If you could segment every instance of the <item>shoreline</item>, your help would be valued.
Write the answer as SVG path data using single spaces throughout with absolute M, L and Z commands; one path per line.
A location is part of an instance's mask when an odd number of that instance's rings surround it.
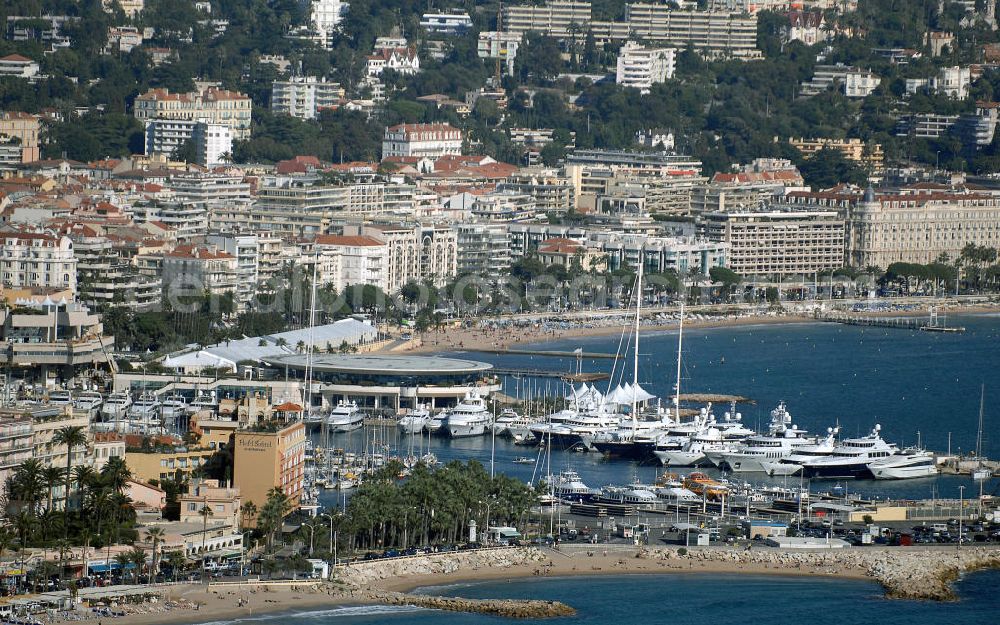
M 573 322 L 586 324 L 573 327 L 549 327 L 557 321 L 549 320 L 530 326 L 516 326 L 493 328 L 466 328 L 452 327 L 424 332 L 421 344 L 396 352 L 416 355 L 446 352 L 461 352 L 502 353 L 506 350 L 527 345 L 580 338 L 610 337 L 620 334 L 627 319 L 627 312 L 616 316 L 597 316 L 591 321 Z M 685 318 L 685 330 L 741 327 L 827 323 L 808 314 L 791 312 L 786 314 L 775 314 L 732 316 L 715 316 L 711 313 L 699 313 L 709 318 L 697 319 Z M 943 312 L 952 315 L 984 315 L 1000 313 L 1000 304 L 976 304 L 943 308 Z M 871 311 L 855 314 L 859 316 L 884 318 L 899 317 L 918 317 L 928 315 L 929 304 L 908 310 Z M 640 325 L 641 334 L 674 331 L 678 330 L 678 320 L 672 320 L 665 323 L 645 323 Z M 597 324 L 599 320 L 615 319 L 615 323 Z
M 199 609 L 181 608 L 159 612 L 154 603 L 150 613 L 134 613 L 108 622 L 136 625 L 215 623 L 267 616 L 269 620 L 288 615 L 355 607 L 374 610 L 413 603 L 426 605 L 430 600 L 453 594 L 454 586 L 529 579 L 535 577 L 556 579 L 592 576 L 663 575 L 741 575 L 798 578 L 813 577 L 871 582 L 882 587 L 886 597 L 946 601 L 955 599 L 952 583 L 962 575 L 989 568 L 1000 568 L 1000 548 L 972 548 L 960 551 L 944 548 L 909 548 L 801 551 L 766 548 L 748 551 L 720 547 L 689 550 L 684 556 L 674 547 L 637 547 L 572 545 L 560 550 L 527 548 L 430 555 L 389 561 L 358 562 L 339 569 L 340 581 L 328 582 L 304 580 L 301 584 L 274 586 L 266 582 L 214 587 L 187 585 L 164 588 L 163 600 L 197 602 Z M 476 601 L 459 599 L 470 612 L 482 612 Z M 499 600 L 515 604 L 523 601 L 515 596 Z

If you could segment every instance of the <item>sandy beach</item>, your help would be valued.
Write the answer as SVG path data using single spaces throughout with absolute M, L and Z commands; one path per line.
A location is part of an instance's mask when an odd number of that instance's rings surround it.
M 511 325 L 499 328 L 478 328 L 448 327 L 423 333 L 422 344 L 405 351 L 416 354 L 449 351 L 501 351 L 528 344 L 569 339 L 619 335 L 626 323 L 631 324 L 633 319 L 624 314 L 617 316 L 602 316 L 589 321 L 580 320 L 567 327 L 560 327 L 556 321 L 530 326 Z M 689 318 L 685 320 L 685 329 L 696 329 L 783 324 L 817 323 L 817 319 L 807 314 L 776 314 L 732 316 L 714 316 L 707 312 L 703 318 Z M 988 304 L 978 304 L 965 306 L 939 307 L 941 314 L 984 314 L 1000 312 L 1000 305 Z M 929 306 L 924 305 L 917 308 L 906 310 L 892 310 L 855 313 L 860 316 L 877 317 L 904 317 L 927 316 Z M 679 322 L 651 323 L 652 319 L 645 319 L 640 327 L 641 334 L 677 330 Z

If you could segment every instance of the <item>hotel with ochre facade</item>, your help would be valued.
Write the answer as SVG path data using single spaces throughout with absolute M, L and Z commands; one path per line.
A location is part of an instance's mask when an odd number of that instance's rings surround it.
M 307 442 L 305 427 L 302 422 L 296 422 L 272 432 L 248 430 L 236 431 L 234 441 L 234 485 L 238 487 L 244 506 L 249 502 L 253 502 L 259 512 L 267 500 L 268 492 L 275 487 L 280 487 L 288 497 L 292 509 L 297 509 L 303 488 L 305 451 Z

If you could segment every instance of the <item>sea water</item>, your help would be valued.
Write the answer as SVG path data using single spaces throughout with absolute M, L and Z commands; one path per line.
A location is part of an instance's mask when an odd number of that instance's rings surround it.
M 512 598 L 558 600 L 574 607 L 578 613 L 574 617 L 544 620 L 507 620 L 498 617 L 406 607 L 370 606 L 350 606 L 307 612 L 266 615 L 223 623 L 233 625 L 255 621 L 280 621 L 282 625 L 317 625 L 324 623 L 351 625 L 479 625 L 507 623 L 537 623 L 575 625 L 654 625 L 680 623 L 795 625 L 951 625 L 958 623 L 982 625 L 998 622 L 1000 599 L 994 591 L 1000 583 L 1000 570 L 974 573 L 957 582 L 960 601 L 944 602 L 885 600 L 879 586 L 872 582 L 819 577 L 763 576 L 694 573 L 517 579 L 453 585 L 420 590 L 425 593 L 476 598 Z
M 920 444 L 941 453 L 955 453 L 972 451 L 976 447 L 981 385 L 985 385 L 983 451 L 986 456 L 1000 457 L 1000 315 L 971 315 L 949 318 L 949 325 L 965 326 L 965 333 L 947 334 L 822 323 L 771 324 L 688 329 L 684 332 L 681 391 L 743 395 L 756 403 L 736 407 L 749 427 L 766 429 L 770 410 L 784 400 L 796 425 L 818 434 L 839 424 L 842 436 L 865 435 L 878 423 L 886 440 L 902 445 Z M 441 461 L 473 459 L 526 481 L 541 479 L 549 472 L 575 469 L 591 487 L 640 481 L 653 482 L 661 466 L 604 458 L 599 454 L 553 450 L 550 458 L 537 450 L 487 436 L 454 440 L 402 436 L 392 427 L 382 432 L 399 451 L 430 449 Z M 639 383 L 668 405 L 676 381 L 677 331 L 649 331 L 640 336 Z M 852 492 L 877 498 L 958 498 L 960 485 L 966 486 L 965 496 L 978 495 L 978 486 L 967 477 L 943 476 L 934 478 L 897 481 L 855 481 L 844 484 Z M 576 370 L 575 358 L 454 352 L 446 354 L 490 362 L 507 368 L 546 369 L 568 372 Z M 603 336 L 565 339 L 522 346 L 527 349 L 616 353 L 620 336 Z M 504 393 L 523 397 L 533 392 L 566 395 L 570 388 L 556 379 L 519 380 L 504 378 Z M 362 451 L 366 434 L 360 431 L 334 437 L 335 446 Z M 633 380 L 631 356 L 618 362 L 612 386 Z M 585 372 L 611 372 L 612 359 L 585 359 L 581 364 Z M 752 482 L 798 485 L 798 478 L 767 478 L 757 473 L 742 476 Z M 322 503 L 333 506 L 339 496 L 331 492 L 321 498 Z M 812 483 L 813 490 L 830 489 L 835 483 Z M 536 461 L 531 464 L 514 464 L 513 459 L 524 456 Z M 996 489 L 996 479 L 984 485 L 985 493 Z M 714 406 L 719 419 L 729 406 Z M 609 381 L 595 383 L 602 392 L 607 390 Z

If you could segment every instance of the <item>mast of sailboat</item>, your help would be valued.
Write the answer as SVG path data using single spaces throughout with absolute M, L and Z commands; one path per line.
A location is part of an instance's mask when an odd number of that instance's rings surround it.
M 979 412 L 977 437 L 976 446 L 976 454 L 980 469 L 982 465 L 982 440 L 983 428 L 984 406 L 984 402 L 985 384 L 981 384 L 981 394 Z
M 676 370 L 675 395 L 674 402 L 675 412 L 674 417 L 675 421 L 680 422 L 680 414 L 679 410 L 681 386 L 681 367 L 682 347 L 683 335 L 684 313 L 684 302 L 682 298 L 681 302 L 678 341 L 678 346 Z
M 638 378 L 639 354 L 639 332 L 641 308 L 642 290 L 642 282 L 644 263 L 642 256 L 642 251 L 640 248 L 639 261 L 639 266 L 636 281 L 636 292 L 635 296 L 636 302 L 635 328 L 634 347 L 634 361 L 632 397 L 631 406 L 632 428 L 632 436 L 634 440 L 637 428 L 637 400 Z

